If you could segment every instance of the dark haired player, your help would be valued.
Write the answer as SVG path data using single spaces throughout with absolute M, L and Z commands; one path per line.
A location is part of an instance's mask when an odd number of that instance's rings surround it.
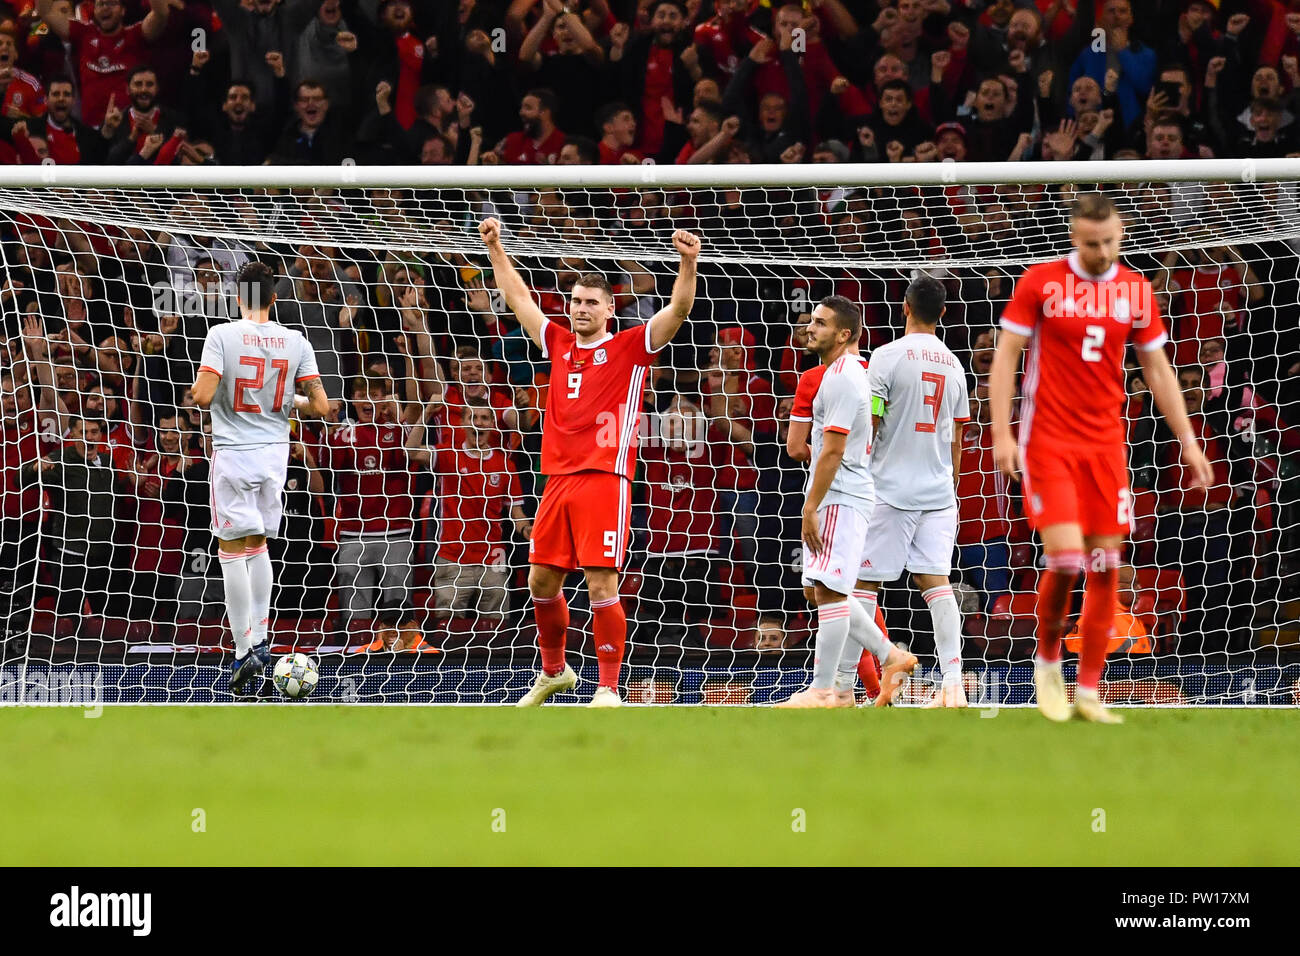
M 562 590 L 567 573 L 581 567 L 588 586 L 600 683 L 589 705 L 595 707 L 621 707 L 618 687 L 626 637 L 626 620 L 619 597 L 619 575 L 630 536 L 631 484 L 636 462 L 637 433 L 647 369 L 680 328 L 694 303 L 699 238 L 680 229 L 671 237 L 681 261 L 668 306 L 642 326 L 613 334 L 606 329 L 615 309 L 609 281 L 595 272 L 579 276 L 569 296 L 570 329 L 545 317 L 502 246 L 499 221 L 489 218 L 479 225 L 499 288 L 521 326 L 551 363 L 549 393 L 543 426 L 542 471 L 548 478 L 531 534 L 529 587 L 537 622 L 542 671 L 518 706 L 539 706 L 555 693 L 574 688 L 577 677 L 563 657 L 570 612 Z
M 210 466 L 212 529 L 217 539 L 224 583 L 227 615 L 236 647 L 230 682 L 231 693 L 240 694 L 269 662 L 268 625 L 273 573 L 265 539 L 278 535 L 289 452 L 289 416 L 293 410 L 322 417 L 329 412 L 329 400 L 320 379 L 313 349 L 300 332 L 278 325 L 268 317 L 274 299 L 275 272 L 263 262 L 247 262 L 237 273 L 237 296 L 242 317 L 208 331 L 193 392 L 197 405 L 211 411 L 214 449 Z M 296 385 L 301 385 L 306 395 L 295 395 Z

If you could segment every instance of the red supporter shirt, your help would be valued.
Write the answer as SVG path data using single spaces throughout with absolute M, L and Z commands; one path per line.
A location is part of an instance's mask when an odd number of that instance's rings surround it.
M 438 417 L 443 444 L 452 447 L 459 446 L 463 441 L 462 416 L 467 405 L 459 385 L 448 385 L 445 390 L 442 410 Z M 498 427 L 505 430 L 506 424 L 504 418 L 505 412 L 513 407 L 513 399 L 506 390 L 488 385 L 488 402 L 495 413 Z
M 44 115 L 46 110 L 45 93 L 39 80 L 31 74 L 14 66 L 10 81 L 6 87 L 3 99 L 0 103 L 0 113 L 8 117 L 10 109 L 15 109 L 24 117 L 38 117 Z
M 1029 267 L 1017 284 L 1000 320 L 1003 330 L 1030 338 L 1024 378 L 1020 443 L 1032 453 L 1067 456 L 1083 448 L 1098 450 L 1124 446 L 1125 430 L 1122 411 L 1126 396 L 1123 362 L 1126 342 L 1132 341 L 1137 349 L 1148 351 L 1163 347 L 1168 338 L 1149 283 L 1141 274 L 1117 263 L 1096 281 L 1084 274 L 1073 252 L 1068 258 Z
M 79 164 L 81 158 L 75 130 L 65 130 L 57 126 L 47 118 L 45 132 L 49 154 L 56 164 L 65 165 Z
M 703 23 L 697 25 L 694 31 L 694 41 L 696 45 L 709 51 L 718 67 L 728 75 L 734 74 L 740 56 L 765 37 L 763 33 L 752 26 L 744 15 L 727 17 L 718 15 Z
M 1193 473 L 1183 465 L 1180 446 L 1177 442 L 1167 445 L 1163 466 L 1157 470 L 1157 507 L 1162 510 L 1166 508 L 1184 511 L 1199 512 L 1210 506 L 1225 506 L 1231 504 L 1233 492 L 1229 477 L 1226 440 L 1208 427 L 1203 414 L 1190 415 L 1192 429 L 1213 469 L 1214 476 L 1212 485 L 1207 488 L 1195 487 Z
M 400 424 L 349 424 L 330 429 L 320 465 L 334 471 L 335 515 L 339 535 L 373 534 L 409 530 L 412 526 L 411 471 L 405 446 L 405 427 Z
M 629 148 L 612 148 L 602 141 L 598 143 L 599 163 L 603 165 L 616 165 L 621 164 L 626 156 L 632 156 L 640 163 L 641 156 Z
M 0 489 L 3 504 L 0 510 L 4 518 L 30 520 L 38 517 L 41 504 L 41 493 L 38 484 L 29 485 L 25 490 L 21 487 L 20 474 L 22 466 L 40 457 L 41 451 L 39 447 L 34 418 L 29 413 L 17 424 L 6 426 L 0 436 L 0 451 L 3 468 L 3 485 Z
M 555 322 L 548 322 L 543 330 L 543 356 L 551 360 L 549 395 L 543 421 L 542 473 L 549 476 L 590 471 L 606 472 L 631 479 L 636 468 L 637 438 L 646 374 L 658 351 L 650 348 L 650 324 L 607 335 L 588 347 L 579 347 L 573 332 Z
M 775 415 L 777 402 L 770 385 L 763 377 L 746 370 L 733 370 L 726 374 L 739 374 L 742 379 L 742 387 L 737 393 L 728 393 L 728 398 L 739 398 L 744 409 L 744 414 L 731 416 L 734 421 L 751 431 L 755 436 L 774 433 L 776 429 L 776 420 Z M 703 377 L 701 383 L 701 394 L 707 398 L 712 397 L 712 389 Z
M 962 453 L 957 490 L 959 510 L 957 545 L 971 545 L 1006 536 L 1010 529 L 1010 502 L 1006 478 L 995 465 L 992 450 L 992 430 L 972 421 L 966 424 L 962 437 Z
M 1207 340 L 1224 337 L 1228 330 L 1240 327 L 1245 305 L 1245 289 L 1241 275 L 1234 266 L 1214 264 L 1180 271 L 1173 275 L 1171 285 L 1179 290 L 1172 293 L 1169 321 L 1174 341 L 1174 365 L 1179 368 L 1199 363 L 1200 346 Z
M 496 565 L 504 561 L 503 536 L 510 523 L 512 506 L 522 505 L 522 489 L 515 469 L 499 448 L 483 454 L 461 448 L 439 450 L 435 466 L 439 477 L 440 520 L 438 557 L 460 564 Z
M 713 552 L 717 533 L 717 497 L 714 483 L 720 464 L 716 446 L 710 441 L 678 450 L 656 444 L 647 448 L 644 454 L 648 511 L 649 552 L 658 555 L 675 555 L 704 554 Z
M 640 134 L 639 151 L 644 155 L 655 155 L 663 144 L 666 122 L 661 101 L 664 96 L 672 99 L 674 92 L 673 79 L 674 59 L 673 50 L 656 46 L 651 47 L 647 62 L 642 105 L 642 118 Z
M 543 165 L 556 163 L 566 138 L 562 131 L 556 129 L 538 144 L 522 131 L 511 132 L 505 139 L 501 154 L 504 162 L 513 165 Z
M 142 22 L 126 26 L 111 36 L 107 36 L 96 26 L 70 19 L 69 24 L 71 46 L 78 65 L 83 122 L 97 128 L 103 121 L 110 95 L 116 94 L 116 104 L 124 109 L 128 103 L 126 79 L 129 71 L 143 62 L 148 47 L 143 35 Z

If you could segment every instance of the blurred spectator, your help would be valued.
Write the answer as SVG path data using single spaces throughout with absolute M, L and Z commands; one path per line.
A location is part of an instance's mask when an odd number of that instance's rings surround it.
M 412 469 L 429 465 L 430 455 L 424 444 L 424 422 L 405 427 L 391 383 L 372 379 L 358 381 L 350 396 L 356 419 L 330 429 L 318 464 L 332 476 L 338 537 L 337 578 L 339 585 L 339 613 L 345 637 L 351 623 L 360 618 L 374 617 L 376 637 L 357 650 L 418 650 L 424 639 L 413 616 L 411 601 L 413 542 Z
M 295 84 L 311 79 L 321 83 L 334 107 L 345 117 L 353 115 L 352 90 L 352 60 L 358 49 L 358 37 L 351 30 L 343 16 L 342 0 L 320 0 L 314 5 L 315 13 L 296 40 L 292 79 Z M 276 77 L 277 86 L 281 78 Z
M 659 418 L 660 436 L 641 450 L 648 507 L 648 536 L 642 586 L 637 598 L 641 603 L 640 623 L 652 629 L 642 637 L 650 644 L 704 646 L 704 635 L 697 626 L 707 621 L 719 604 L 716 571 L 719 505 L 717 487 L 721 472 L 729 466 L 720 447 L 707 440 L 708 422 L 698 408 L 678 396 Z
M 148 58 L 149 44 L 161 37 L 166 27 L 172 4 L 165 0 L 149 0 L 150 9 L 141 22 L 129 25 L 124 24 L 125 9 L 122 0 L 93 0 L 93 23 L 89 25 L 71 17 L 66 9 L 55 5 L 51 0 L 37 0 L 37 11 L 53 33 L 70 46 L 71 56 L 78 69 L 82 120 L 90 126 L 100 126 L 112 104 L 124 106 L 128 99 L 126 80 L 128 72 Z
M 280 536 L 270 540 L 271 558 L 277 564 L 275 579 L 277 585 L 271 604 L 278 618 L 295 624 L 303 620 L 325 617 L 333 572 L 331 555 L 324 545 L 324 522 L 320 504 L 326 492 L 326 486 L 313 450 L 314 442 L 297 440 L 291 442 L 285 485 L 284 521 Z
M 609 62 L 619 78 L 622 97 L 636 112 L 640 137 L 635 149 L 642 155 L 662 158 L 666 147 L 673 148 L 674 134 L 667 128 L 673 124 L 681 125 L 681 112 L 693 102 L 693 86 L 698 68 L 698 54 L 687 54 L 688 49 L 694 51 L 684 6 L 677 0 L 652 0 L 645 7 L 649 20 L 649 30 L 634 35 L 626 24 L 620 23 L 611 28 Z M 697 60 L 694 70 L 687 62 L 692 56 Z
M 283 132 L 273 148 L 270 159 L 273 164 L 338 165 L 345 157 L 345 135 L 341 120 L 331 109 L 331 104 L 323 85 L 306 79 L 295 86 L 293 105 L 295 118 Z
M 131 566 L 131 603 L 128 617 L 133 620 L 168 622 L 176 619 L 179 576 L 185 557 L 187 511 L 166 505 L 184 498 L 170 488 L 186 483 L 193 451 L 183 444 L 189 439 L 179 431 L 176 412 L 164 409 L 158 415 L 153 445 L 156 451 L 134 455 L 131 464 L 121 472 L 124 482 L 133 486 L 134 498 L 123 503 L 118 513 L 135 526 Z
M 0 101 L 0 111 L 9 119 L 23 118 L 30 119 L 42 117 L 46 109 L 45 93 L 39 78 L 18 67 L 18 48 L 14 37 L 6 32 L 0 32 Z
M 557 100 L 554 91 L 539 88 L 531 90 L 522 97 L 518 114 L 523 129 L 510 133 L 493 150 L 501 162 L 512 165 L 555 164 L 565 141 L 565 134 L 556 126 L 555 119 Z
M 491 418 L 478 418 L 471 414 L 461 432 L 464 441 L 456 446 L 437 450 L 435 462 L 439 525 L 436 557 L 434 561 L 435 619 L 442 623 L 453 616 L 499 623 L 508 611 L 509 545 L 508 529 L 528 539 L 532 523 L 523 509 L 523 494 L 517 472 L 501 449 L 500 436 Z
M 981 610 L 987 615 L 998 597 L 1009 593 L 1011 584 L 1010 551 L 1008 542 L 1010 506 L 1007 479 L 995 465 L 992 452 L 992 423 L 987 381 L 978 381 L 970 396 L 970 420 L 963 432 L 957 497 L 959 509 L 956 565 L 962 576 L 978 593 Z
M 21 467 L 23 486 L 36 486 L 49 501 L 44 533 L 43 563 L 49 571 L 56 598 L 55 613 L 57 618 L 80 618 L 87 600 L 93 598 L 92 611 L 102 610 L 109 596 L 105 588 L 107 577 L 103 570 L 113 565 L 114 514 L 117 502 L 130 490 L 115 472 L 107 454 L 102 449 L 106 431 L 101 421 L 77 418 L 72 421 L 67 445 Z M 71 624 L 74 636 L 80 629 L 80 619 Z
M 27 610 L 32 604 L 40 530 L 41 492 L 36 486 L 23 483 L 22 468 L 39 457 L 41 449 L 29 389 L 17 383 L 11 374 L 0 375 L 0 465 L 3 469 L 3 484 L 0 489 L 0 626 L 5 631 L 0 641 L 19 636 L 26 625 Z
M 213 4 L 225 28 L 231 51 L 230 75 L 250 82 L 255 102 L 265 104 L 274 102 L 277 78 L 293 71 L 298 39 L 318 9 L 317 0 L 213 0 Z
M 1130 34 L 1134 19 L 1130 0 L 1105 0 L 1101 10 L 1100 26 L 1105 32 L 1105 44 L 1087 44 L 1077 55 L 1068 78 L 1072 84 L 1079 76 L 1087 74 L 1100 84 L 1105 83 L 1107 71 L 1114 70 L 1119 74 L 1117 92 L 1122 119 L 1125 124 L 1132 124 L 1142 117 L 1142 103 L 1155 82 L 1157 64 L 1155 51 Z M 1092 4 L 1080 4 L 1080 12 L 1092 16 Z M 1115 51 L 1113 64 L 1110 51 Z
M 1180 569 L 1187 589 L 1188 612 L 1181 630 L 1180 652 L 1188 653 L 1228 647 L 1230 559 L 1229 509 L 1235 494 L 1229 478 L 1227 442 L 1206 417 L 1202 371 L 1195 366 L 1179 370 L 1178 379 L 1196 437 L 1201 443 L 1214 470 L 1214 483 L 1206 489 L 1194 487 L 1190 472 L 1182 466 L 1180 444 L 1169 435 L 1167 427 L 1160 430 L 1157 482 L 1156 559 L 1162 566 Z
M 777 431 L 758 444 L 754 455 L 759 474 L 759 521 L 756 552 L 757 570 L 754 582 L 757 592 L 758 630 L 754 641 L 759 650 L 776 650 L 785 646 L 787 628 L 794 616 L 808 610 L 808 602 L 802 591 L 803 546 L 799 534 L 807 475 L 799 460 L 791 458 L 786 450 L 792 399 L 786 396 L 777 404 Z
M 186 99 L 191 105 L 191 116 L 195 134 L 210 140 L 215 157 L 224 165 L 260 165 L 269 155 L 286 123 L 289 106 L 288 75 L 282 70 L 274 72 L 270 99 L 259 100 L 252 84 L 240 78 L 225 84 L 218 101 L 217 79 L 210 75 L 211 52 L 202 50 L 193 53 L 193 62 L 186 76 Z
M 586 134 L 591 130 L 593 116 L 599 101 L 605 57 L 604 51 L 577 13 L 569 11 L 560 0 L 542 0 L 540 15 L 524 39 L 518 55 L 520 68 L 533 73 L 536 86 L 564 93 L 558 99 L 554 121 L 561 129 Z

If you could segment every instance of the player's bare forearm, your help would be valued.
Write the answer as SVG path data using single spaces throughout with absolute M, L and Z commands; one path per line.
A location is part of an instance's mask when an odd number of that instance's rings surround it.
M 540 347 L 544 347 L 542 334 L 547 320 L 533 299 L 527 285 L 506 253 L 501 241 L 500 225 L 497 220 L 489 218 L 480 223 L 479 230 L 488 252 L 496 283 L 504 298 L 507 305 L 528 336 Z
M 220 381 L 220 377 L 211 371 L 204 370 L 199 372 L 192 388 L 192 392 L 196 405 L 204 410 L 210 408 Z
M 1182 394 L 1176 378 L 1163 349 L 1159 348 L 1145 351 L 1138 349 L 1137 356 L 1143 369 L 1144 379 L 1151 393 L 1153 402 L 1164 417 L 1174 435 L 1182 441 L 1193 439 L 1193 435 Z
M 796 461 L 804 462 L 811 460 L 811 449 L 808 443 L 808 438 L 811 428 L 810 423 L 791 420 L 788 425 L 786 446 L 787 454 Z
M 684 230 L 677 230 L 672 237 L 673 244 L 680 255 L 679 269 L 671 292 L 669 305 L 650 319 L 650 347 L 656 350 L 668 344 L 680 329 L 693 307 L 697 284 L 697 261 L 701 246 L 700 238 Z
M 294 400 L 295 408 L 300 416 L 307 415 L 314 417 L 324 417 L 329 411 L 329 399 L 320 378 L 312 378 L 303 383 L 304 395 L 296 395 Z

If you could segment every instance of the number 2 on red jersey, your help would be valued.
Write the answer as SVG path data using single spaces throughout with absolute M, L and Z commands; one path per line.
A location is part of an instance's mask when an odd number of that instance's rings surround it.
M 238 361 L 239 365 L 255 369 L 255 377 L 235 378 L 233 408 L 235 412 L 261 413 L 262 409 L 257 403 L 244 401 L 244 393 L 245 389 L 259 390 L 265 385 L 266 360 L 256 356 L 241 356 Z M 289 363 L 287 359 L 272 359 L 270 363 L 274 372 L 279 372 L 272 408 L 277 409 L 282 407 L 284 394 L 288 375 Z

